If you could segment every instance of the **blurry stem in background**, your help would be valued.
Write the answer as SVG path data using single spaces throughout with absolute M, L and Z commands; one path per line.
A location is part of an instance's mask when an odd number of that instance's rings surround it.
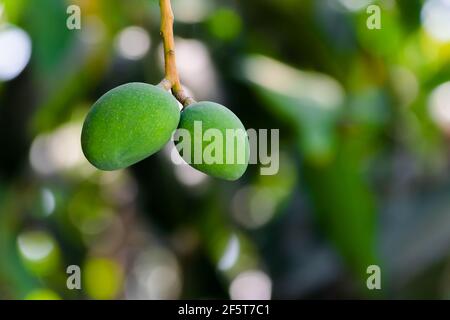
M 184 107 L 196 102 L 194 99 L 186 95 L 179 78 L 176 63 L 175 46 L 173 30 L 174 16 L 170 1 L 171 0 L 160 0 L 161 20 L 161 35 L 163 40 L 165 65 L 165 79 L 158 85 L 166 90 L 172 89 L 173 94 Z

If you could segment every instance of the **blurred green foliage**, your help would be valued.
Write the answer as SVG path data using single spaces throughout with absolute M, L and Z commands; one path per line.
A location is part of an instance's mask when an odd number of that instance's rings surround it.
M 133 80 L 156 84 L 163 76 L 157 0 L 44 0 L 37 2 L 22 0 L 3 0 L 1 23 L 23 29 L 32 41 L 31 61 L 17 78 L 0 83 L 0 299 L 100 299 L 129 298 L 148 299 L 256 297 L 291 298 L 362 298 L 374 296 L 366 287 L 367 267 L 373 264 L 382 266 L 383 298 L 448 298 L 450 232 L 449 205 L 450 186 L 448 137 L 450 132 L 450 42 L 437 39 L 424 24 L 423 7 L 434 0 L 365 1 L 366 7 L 351 7 L 352 0 L 173 0 L 179 65 L 182 80 L 194 96 L 228 105 L 249 129 L 280 129 L 280 171 L 274 176 L 260 176 L 261 164 L 251 166 L 245 176 L 236 183 L 217 181 L 176 163 L 170 145 L 162 152 L 126 170 L 117 172 L 98 172 L 85 161 L 79 145 L 80 124 L 94 100 L 113 87 Z M 82 290 L 66 289 L 66 267 L 73 264 L 81 266 Z M 371 2 L 381 6 L 382 29 L 368 30 L 366 8 Z M 81 6 L 82 30 L 70 30 L 66 27 L 67 5 Z M 261 286 L 245 286 L 244 276 Z

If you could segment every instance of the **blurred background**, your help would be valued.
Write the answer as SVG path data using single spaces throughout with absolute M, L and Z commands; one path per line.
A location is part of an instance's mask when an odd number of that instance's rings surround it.
M 280 171 L 274 176 L 260 176 L 260 165 L 251 165 L 244 178 L 232 183 L 213 179 L 177 162 L 172 153 L 172 142 L 164 150 L 129 169 L 115 172 L 100 172 L 86 162 L 80 147 L 81 124 L 92 103 L 111 88 L 127 82 L 139 81 L 157 84 L 163 77 L 158 0 L 0 0 L 0 299 L 108 299 L 251 298 L 255 299 L 358 298 L 450 298 L 450 0 L 173 0 L 178 65 L 182 81 L 198 100 L 212 100 L 226 105 L 239 116 L 247 128 L 280 129 Z M 373 264 L 381 266 L 382 290 L 376 292 L 366 289 L 367 267 Z M 67 266 L 77 265 L 81 267 L 82 290 L 67 290 Z M 366 8 L 373 3 L 381 7 L 381 30 L 368 30 Z M 81 30 L 69 30 L 66 26 L 68 5 L 78 5 L 81 10 Z

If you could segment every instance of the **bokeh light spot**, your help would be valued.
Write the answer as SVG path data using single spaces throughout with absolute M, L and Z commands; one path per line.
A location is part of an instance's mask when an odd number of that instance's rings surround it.
M 237 13 L 232 10 L 228 9 L 220 9 L 213 14 L 209 19 L 208 24 L 209 30 L 211 34 L 220 39 L 226 41 L 234 39 L 238 36 L 242 29 L 242 19 Z
M 175 41 L 177 57 L 177 63 L 178 69 L 182 82 L 190 89 L 197 100 L 215 100 L 219 102 L 221 93 L 218 81 L 217 73 L 210 54 L 205 44 L 201 41 L 176 38 Z M 162 45 L 159 49 L 160 65 L 162 71 L 164 68 L 164 51 Z
M 52 273 L 58 266 L 60 257 L 59 248 L 51 235 L 43 231 L 27 231 L 20 234 L 17 238 L 17 247 L 23 262 L 26 268 L 38 276 L 44 276 Z
M 271 296 L 272 288 L 272 282 L 268 275 L 262 271 L 256 270 L 250 270 L 242 273 L 237 276 L 232 282 L 230 286 L 229 292 L 231 300 L 270 300 Z
M 344 8 L 349 11 L 355 12 L 360 11 L 368 7 L 374 0 L 338 0 L 338 3 Z M 336 0 L 330 0 L 333 2 Z
M 127 280 L 127 287 L 126 294 L 128 299 L 148 299 L 152 300 L 169 299 L 177 299 L 181 292 L 181 275 L 179 266 L 175 256 L 169 251 L 161 247 L 155 247 L 151 249 L 143 252 L 137 258 L 133 268 L 132 274 Z
M 53 133 L 39 135 L 34 140 L 31 147 L 29 157 L 32 168 L 38 173 L 44 175 L 49 175 L 81 166 L 87 164 L 81 149 L 80 137 L 81 133 L 81 123 L 71 123 L 56 129 Z
M 48 289 L 35 289 L 30 292 L 25 296 L 25 300 L 61 300 L 61 298 L 57 293 L 52 290 Z
M 0 26 L 0 81 L 2 80 L 7 81 L 15 78 L 22 72 L 30 60 L 32 47 L 31 40 L 27 33 L 21 29 L 10 25 Z
M 89 258 L 87 261 L 83 270 L 85 287 L 88 294 L 95 299 L 112 299 L 117 296 L 122 286 L 123 278 L 123 273 L 122 269 L 115 261 L 105 258 Z
M 226 248 L 223 255 L 220 260 L 218 266 L 219 270 L 225 271 L 231 269 L 236 263 L 239 257 L 240 249 L 240 245 L 239 238 L 234 233 L 230 238 Z
M 265 56 L 255 55 L 244 60 L 243 68 L 245 77 L 251 82 L 259 86 L 291 98 L 312 102 L 316 106 L 327 110 L 331 110 L 341 106 L 344 100 L 345 93 L 341 85 L 333 78 L 325 74 L 314 72 L 298 70 L 271 58 Z
M 21 252 L 26 259 L 33 261 L 37 261 L 42 260 L 49 256 L 51 252 L 54 248 L 54 244 L 52 240 L 45 233 L 39 232 L 34 232 L 30 233 L 23 234 L 18 237 L 18 245 Z
M 208 0 L 174 0 L 173 3 L 173 10 L 176 17 L 178 21 L 186 23 L 197 23 L 203 21 L 211 10 L 212 8 L 212 1 Z
M 41 198 L 42 196 L 42 202 L 44 213 L 47 216 L 51 215 L 54 211 L 56 206 L 56 202 L 55 197 L 53 193 L 50 189 L 46 188 L 45 187 L 42 191 Z
M 426 32 L 434 38 L 439 41 L 446 42 L 450 41 L 450 0 L 427 0 L 422 9 L 421 16 L 422 22 Z
M 151 44 L 151 40 L 149 35 L 147 31 L 141 27 L 135 26 L 131 26 L 122 30 L 119 34 L 116 41 L 116 47 L 120 55 L 125 58 L 131 60 L 138 60 L 142 58 L 146 55 L 150 48 Z
M 432 91 L 429 102 L 429 110 L 431 117 L 436 124 L 442 129 L 446 132 L 450 134 L 450 81 L 439 86 Z

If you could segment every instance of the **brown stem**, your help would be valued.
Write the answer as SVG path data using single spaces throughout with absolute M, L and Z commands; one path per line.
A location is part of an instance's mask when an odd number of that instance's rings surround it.
M 161 15 L 161 35 L 163 40 L 165 65 L 165 79 L 159 85 L 167 90 L 172 88 L 172 93 L 183 106 L 186 106 L 195 102 L 193 98 L 187 96 L 182 86 L 177 69 L 176 63 L 175 46 L 173 28 L 174 16 L 170 0 L 159 0 Z

